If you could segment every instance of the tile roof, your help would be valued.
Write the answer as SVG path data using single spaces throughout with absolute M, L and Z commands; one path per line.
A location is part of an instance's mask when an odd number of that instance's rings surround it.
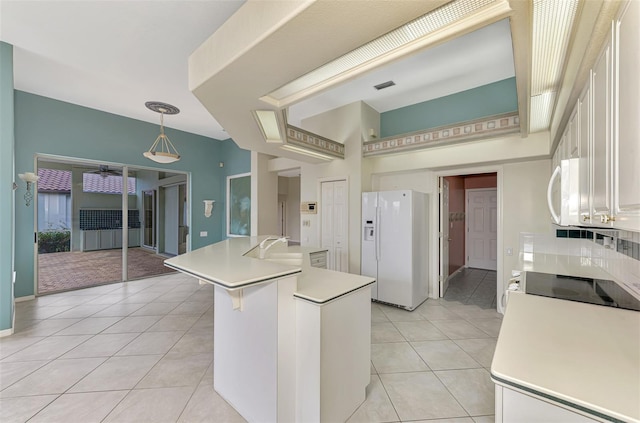
M 38 173 L 39 179 L 37 183 L 38 192 L 50 192 L 71 193 L 71 171 L 48 169 L 39 168 Z
M 39 179 L 37 184 L 38 192 L 46 192 L 71 193 L 71 171 L 40 168 L 38 172 Z M 83 191 L 88 192 L 114 194 L 122 194 L 122 177 L 117 175 L 109 175 L 103 176 L 99 174 L 87 173 L 83 173 Z M 129 194 L 135 194 L 135 178 L 129 176 L 129 181 L 128 190 Z
M 83 191 L 88 192 L 118 194 L 122 194 L 122 184 L 123 180 L 122 176 L 116 175 L 104 175 L 89 173 L 83 173 Z M 135 178 L 129 177 L 128 180 L 128 194 L 135 194 Z

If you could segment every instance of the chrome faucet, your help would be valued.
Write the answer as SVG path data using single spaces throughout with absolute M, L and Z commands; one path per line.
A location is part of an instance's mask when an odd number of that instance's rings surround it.
M 288 241 L 288 237 L 277 237 L 272 236 L 268 237 L 259 244 L 259 257 L 260 259 L 264 259 L 266 254 L 266 251 L 274 245 L 280 242 L 287 243 Z M 271 243 L 265 246 L 265 245 L 268 241 L 272 241 Z

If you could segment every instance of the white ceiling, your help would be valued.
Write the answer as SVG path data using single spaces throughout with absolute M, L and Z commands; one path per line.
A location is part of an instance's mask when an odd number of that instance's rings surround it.
M 243 4 L 245 0 L 201 1 L 2 1 L 0 3 L 0 40 L 14 45 L 14 84 L 16 89 L 148 122 L 159 123 L 159 115 L 145 108 L 145 101 L 161 101 L 175 105 L 181 110 L 181 114 L 165 118 L 166 126 L 219 139 L 229 138 L 220 126 L 188 89 L 187 61 L 189 55 Z
M 417 103 L 445 96 L 484 85 L 515 76 L 514 62 L 509 20 L 505 19 L 432 48 L 424 50 L 413 56 L 375 70 L 354 80 L 326 91 L 312 98 L 296 104 L 289 109 L 288 119 L 291 124 L 299 126 L 302 119 L 360 100 L 364 101 L 380 113 Z M 397 85 L 378 91 L 373 86 L 391 80 Z
M 14 46 L 14 76 L 16 89 L 148 122 L 158 123 L 158 116 L 144 107 L 145 101 L 154 100 L 170 103 L 181 109 L 181 114 L 165 118 L 166 126 L 219 139 L 225 139 L 229 136 L 188 89 L 187 61 L 190 54 L 210 36 L 243 4 L 245 0 L 203 1 L 14 1 L 0 0 L 0 39 Z M 512 49 L 508 19 L 487 27 L 371 73 L 292 106 L 289 112 L 290 121 L 295 125 L 301 119 L 362 99 L 380 112 L 458 92 L 514 76 Z M 371 86 L 392 79 L 398 85 L 376 92 Z

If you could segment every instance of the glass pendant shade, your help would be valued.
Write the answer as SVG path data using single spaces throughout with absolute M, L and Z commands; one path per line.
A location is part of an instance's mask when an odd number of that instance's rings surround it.
M 143 153 L 143 156 L 158 163 L 167 164 L 180 160 L 180 154 L 164 132 L 163 118 L 165 113 L 168 114 L 175 114 L 179 113 L 179 109 L 176 107 L 165 103 L 155 102 L 148 102 L 144 104 L 149 109 L 160 113 L 161 117 L 160 134 L 152 145 L 149 150 Z
M 180 155 L 166 135 L 162 132 L 157 138 L 149 150 L 143 153 L 143 156 L 158 163 L 172 163 L 180 160 Z

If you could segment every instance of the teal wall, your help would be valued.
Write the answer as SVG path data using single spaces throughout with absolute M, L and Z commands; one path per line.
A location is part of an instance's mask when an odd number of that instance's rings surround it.
M 14 114 L 13 91 L 13 47 L 0 41 L 0 331 L 12 328 L 13 304 L 12 284 L 13 258 L 12 238 L 13 228 L 14 193 L 12 189 L 12 183 L 14 179 L 13 165 L 14 149 Z M 24 189 L 25 185 L 20 181 L 20 189 Z
M 236 147 L 232 140 L 221 141 L 168 128 L 166 132 L 180 153 L 182 159 L 175 163 L 163 165 L 150 161 L 142 156 L 158 135 L 159 125 L 140 121 L 15 90 L 15 135 L 16 143 L 15 158 L 16 172 L 34 171 L 34 154 L 46 154 L 156 168 L 160 170 L 189 172 L 191 179 L 191 218 L 192 250 L 224 239 L 224 214 L 216 213 L 210 218 L 204 218 L 203 199 L 221 199 L 225 197 L 224 182 L 228 174 L 250 170 L 250 153 Z M 15 287 L 15 297 L 34 295 L 33 221 L 34 217 L 34 206 L 27 208 L 23 202 L 18 201 L 15 206 L 16 218 L 16 231 L 15 252 L 18 275 Z M 219 167 L 219 161 L 230 162 L 232 166 Z M 208 231 L 208 238 L 199 238 L 200 231 Z
M 389 137 L 455 123 L 468 121 L 480 118 L 510 112 L 517 111 L 517 98 L 515 77 L 500 81 L 451 95 L 382 113 L 380 117 L 381 133 L 381 138 Z

